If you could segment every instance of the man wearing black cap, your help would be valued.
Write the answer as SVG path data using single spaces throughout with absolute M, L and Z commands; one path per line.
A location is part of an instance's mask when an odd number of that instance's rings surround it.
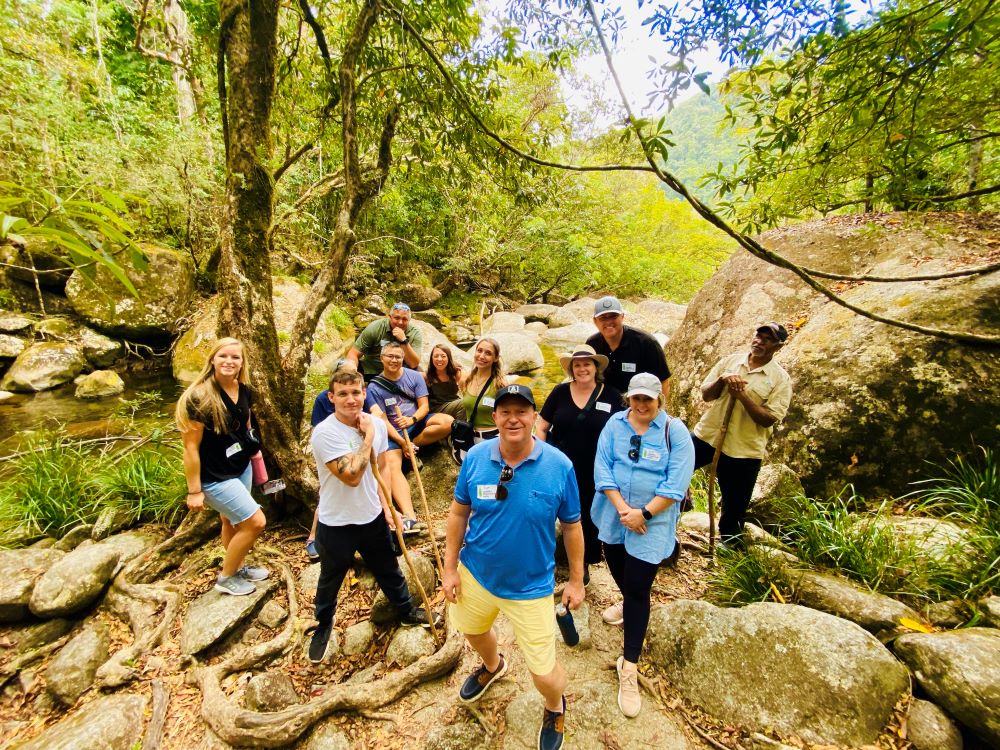
M 719 531 L 723 543 L 737 540 L 744 526 L 744 521 L 768 440 L 774 425 L 786 416 L 792 394 L 791 382 L 788 374 L 773 358 L 788 338 L 787 330 L 779 323 L 769 322 L 758 326 L 751 342 L 749 355 L 740 351 L 719 360 L 702 383 L 702 395 L 705 402 L 714 402 L 692 431 L 697 468 L 711 463 L 728 408 L 734 398 L 737 402 L 730 417 L 720 455 L 717 472 L 722 498 L 722 509 Z
M 587 338 L 586 343 L 598 353 L 607 357 L 610 362 L 604 374 L 605 382 L 623 394 L 628 388 L 629 382 L 634 375 L 641 372 L 652 373 L 660 380 L 664 397 L 668 397 L 670 371 L 662 348 L 653 336 L 641 330 L 624 325 L 625 314 L 620 301 L 615 296 L 604 296 L 595 303 L 593 321 L 599 332 Z
M 500 436 L 472 446 L 461 466 L 449 515 L 442 586 L 449 603 L 452 622 L 482 659 L 482 664 L 464 681 L 458 696 L 466 704 L 478 700 L 509 668 L 491 625 L 501 611 L 513 626 L 514 635 L 537 690 L 543 695 L 545 706 L 537 746 L 542 750 L 558 750 L 563 744 L 566 674 L 556 659 L 553 591 L 555 584 L 555 521 L 559 519 L 570 567 L 570 579 L 561 596 L 562 603 L 575 610 L 584 599 L 583 570 L 584 539 L 580 519 L 579 495 L 572 463 L 562 452 L 531 435 L 537 415 L 533 395 L 525 385 L 513 384 L 500 389 L 495 396 L 493 416 Z

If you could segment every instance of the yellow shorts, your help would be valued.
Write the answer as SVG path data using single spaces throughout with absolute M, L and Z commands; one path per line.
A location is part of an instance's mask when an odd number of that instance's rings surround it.
M 556 624 L 553 598 L 549 596 L 528 600 L 515 600 L 499 598 L 484 588 L 462 564 L 458 567 L 461 583 L 461 596 L 457 603 L 448 608 L 453 626 L 462 633 L 478 635 L 489 631 L 498 614 L 503 613 L 512 624 L 516 641 L 522 652 L 528 669 L 535 675 L 545 676 L 556 667 Z

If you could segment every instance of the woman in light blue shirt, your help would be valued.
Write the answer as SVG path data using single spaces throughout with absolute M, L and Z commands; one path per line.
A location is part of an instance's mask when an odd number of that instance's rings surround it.
M 595 463 L 595 494 L 591 514 L 602 542 L 609 570 L 623 596 L 623 602 L 610 606 L 602 615 L 609 624 L 624 624 L 624 652 L 617 662 L 620 685 L 618 701 L 625 716 L 634 717 L 639 713 L 641 702 L 637 681 L 637 664 L 643 645 L 650 612 L 650 592 L 659 564 L 674 552 L 680 505 L 689 485 L 694 467 L 693 443 L 687 429 L 680 419 L 669 417 L 664 410 L 660 381 L 655 375 L 640 372 L 631 379 L 626 396 L 629 408 L 612 416 L 600 435 Z

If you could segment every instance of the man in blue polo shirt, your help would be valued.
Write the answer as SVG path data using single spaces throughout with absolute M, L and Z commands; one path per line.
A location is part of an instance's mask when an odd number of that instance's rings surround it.
M 562 594 L 562 603 L 575 610 L 584 599 L 583 570 L 583 540 L 578 490 L 572 464 L 562 452 L 533 437 L 532 430 L 537 415 L 532 393 L 526 386 L 513 384 L 499 390 L 495 396 L 493 416 L 500 436 L 476 445 L 469 451 L 460 471 L 448 519 L 443 584 L 454 626 L 462 632 L 484 663 L 465 680 L 458 697 L 465 703 L 476 701 L 507 669 L 507 661 L 500 652 L 492 624 L 501 611 L 513 625 L 514 634 L 537 689 L 546 701 L 537 746 L 542 750 L 558 750 L 563 743 L 566 673 L 556 661 L 556 626 L 552 597 L 555 585 L 555 520 L 559 519 L 570 566 L 570 579 Z

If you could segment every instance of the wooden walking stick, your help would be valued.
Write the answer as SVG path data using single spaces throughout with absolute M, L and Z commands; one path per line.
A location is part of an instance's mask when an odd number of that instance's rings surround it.
M 411 441 L 407 430 L 403 428 L 402 433 L 412 464 L 430 537 L 439 578 L 443 580 L 443 565 L 429 508 L 418 465 L 415 448 Z M 395 407 L 398 420 L 404 417 L 398 403 Z
M 434 616 L 430 601 L 410 558 L 402 531 L 402 519 L 392 504 L 391 499 L 391 492 L 381 475 L 377 465 L 376 455 L 373 448 L 370 455 L 370 462 L 374 477 L 382 491 L 380 501 L 384 509 L 388 509 L 394 521 L 396 538 L 407 566 L 416 585 L 423 604 L 433 638 L 437 646 L 441 645 L 441 639 L 433 620 Z
M 734 395 L 730 393 L 730 401 L 725 412 L 719 434 L 715 442 L 713 458 L 710 465 L 708 485 L 709 531 L 709 559 L 714 561 L 716 524 L 714 491 L 718 464 L 729 425 L 737 400 Z

